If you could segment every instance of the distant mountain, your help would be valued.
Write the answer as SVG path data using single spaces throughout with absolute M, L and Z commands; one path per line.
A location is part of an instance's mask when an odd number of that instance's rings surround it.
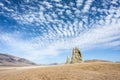
M 4 54 L 0 53 L 0 66 L 23 66 L 34 65 L 36 64 L 26 59 L 14 56 L 8 54 Z
M 111 62 L 113 61 L 103 60 L 94 59 L 92 60 L 86 60 L 83 62 Z

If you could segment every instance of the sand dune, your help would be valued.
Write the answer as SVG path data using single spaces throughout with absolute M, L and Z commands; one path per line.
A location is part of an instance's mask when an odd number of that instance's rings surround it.
M 48 67 L 42 66 L 43 67 L 39 66 L 23 67 L 2 68 L 1 66 L 0 71 L 0 80 L 120 80 L 120 63 L 112 63 L 108 62 L 104 63 L 100 62 L 102 63 L 89 63 L 73 64 L 64 65 L 50 66 L 46 66 Z

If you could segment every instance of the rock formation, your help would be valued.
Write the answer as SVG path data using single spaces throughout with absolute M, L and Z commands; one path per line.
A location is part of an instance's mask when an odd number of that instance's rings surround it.
M 66 64 L 70 64 L 70 57 L 68 56 L 67 55 Z
M 77 48 L 73 48 L 72 55 L 71 63 L 81 63 L 82 61 L 82 55 L 79 49 Z
M 79 63 L 83 62 L 82 57 L 82 55 L 79 49 L 77 48 L 73 48 L 71 62 L 70 60 L 69 56 L 68 58 L 67 56 L 66 63 L 66 64 L 70 64 L 71 63 L 71 64 L 75 63 Z

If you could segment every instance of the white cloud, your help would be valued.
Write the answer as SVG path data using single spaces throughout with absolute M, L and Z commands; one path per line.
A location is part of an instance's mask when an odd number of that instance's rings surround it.
M 55 0 L 53 1 L 59 2 L 62 0 Z
M 86 12 L 89 10 L 91 3 L 92 5 L 93 0 L 90 0 L 86 1 L 86 3 L 84 9 L 81 11 Z
M 45 8 L 43 6 L 39 5 L 40 11 L 45 11 Z
M 75 4 L 76 3 L 70 2 L 70 6 L 73 7 Z
M 99 26 L 95 24 L 95 25 L 90 28 L 87 26 L 85 25 L 88 24 L 88 15 L 84 15 L 84 12 L 87 12 L 93 0 L 87 0 L 84 7 L 82 11 L 77 8 L 73 7 L 74 4 L 71 3 L 71 6 L 60 4 L 62 3 L 56 3 L 54 6 L 52 3 L 44 1 L 43 3 L 36 5 L 40 8 L 39 9 L 38 11 L 33 11 L 37 9 L 36 8 L 29 5 L 26 6 L 29 7 L 29 10 L 25 10 L 24 14 L 22 14 L 18 11 L 13 12 L 11 15 L 11 17 L 19 23 L 21 24 L 25 24 L 32 25 L 32 23 L 36 24 L 38 26 L 39 32 L 43 33 L 38 36 L 33 38 L 29 40 L 25 40 L 20 36 L 27 37 L 23 34 L 24 35 L 18 35 L 19 31 L 17 33 L 13 33 L 7 34 L 9 33 L 1 34 L 0 35 L 0 41 L 1 41 L 7 45 L 9 45 L 14 51 L 15 52 L 19 52 L 19 51 L 24 53 L 24 57 L 30 59 L 39 59 L 46 58 L 46 56 L 56 56 L 61 53 L 58 51 L 61 49 L 70 49 L 74 47 L 78 47 L 84 50 L 94 48 L 103 46 L 103 48 L 106 47 L 106 48 L 110 47 L 111 48 L 117 46 L 119 46 L 119 40 L 118 41 L 114 41 L 115 39 L 119 39 L 120 38 L 119 34 L 120 32 L 120 24 L 115 21 L 119 22 L 118 16 L 119 17 L 120 10 L 113 7 L 112 6 L 110 10 L 105 9 L 101 9 L 93 8 L 92 9 L 94 13 L 97 9 L 98 12 L 108 12 L 110 13 L 106 16 L 108 17 L 101 16 L 105 19 L 105 22 L 102 18 L 98 23 L 103 24 Z M 82 5 L 83 0 L 77 0 L 77 7 L 83 6 Z M 44 11 L 48 10 L 45 8 L 50 8 L 55 7 L 57 6 L 56 10 L 45 12 Z M 34 34 L 36 35 L 37 34 L 35 29 L 31 28 L 32 29 L 30 33 L 28 33 L 32 35 Z M 13 10 L 6 7 L 3 8 L 8 11 L 12 11 Z M 69 19 L 65 22 L 63 19 L 68 19 L 67 18 L 68 16 L 72 21 L 72 23 Z M 27 29 L 26 27 L 21 27 L 21 28 L 23 31 Z M 71 8 L 75 10 L 75 12 L 71 12 Z M 23 10 L 25 9 L 24 5 L 22 5 Z M 64 14 L 66 10 L 67 16 L 67 17 Z M 90 23 L 94 22 L 92 18 Z M 0 5 L 0 6 L 4 6 L 1 2 Z M 59 17 L 62 18 L 64 18 L 62 19 L 59 19 Z M 43 25 L 45 26 L 40 26 L 40 24 Z M 46 5 L 46 7 L 42 6 L 45 5 Z M 114 13 L 114 12 L 116 12 L 115 16 Z M 58 2 L 61 0 L 57 0 Z M 85 24 L 82 23 L 84 22 Z M 16 28 L 17 30 L 17 25 Z
M 78 0 L 76 1 L 77 3 L 77 7 L 83 6 L 82 5 L 83 0 Z
M 50 15 L 46 14 L 45 13 L 46 20 L 51 21 L 53 21 L 53 19 Z
M 9 4 L 10 4 L 12 3 L 8 0 L 4 0 Z
M 47 48 L 41 46 L 40 43 L 41 42 L 36 42 L 33 40 L 24 40 L 20 39 L 20 36 L 17 36 L 15 32 L 14 34 L 0 34 L 1 38 L 0 36 L 0 41 L 7 45 L 11 47 L 11 49 L 15 52 L 24 52 L 21 54 L 25 55 L 22 57 L 28 58 L 26 59 L 33 60 L 42 59 L 43 57 L 46 58 L 45 56 L 55 56 L 59 54 L 59 53 L 56 49 L 52 48 L 48 45 L 48 47 L 45 47 Z
M 113 4 L 117 4 L 117 0 L 114 0 L 110 2 Z
M 54 11 L 51 15 L 55 18 L 57 18 L 57 13 L 56 15 Z
M 78 36 L 74 38 L 72 38 L 62 42 L 53 43 L 54 46 L 57 47 L 58 47 L 58 49 L 64 48 L 65 49 L 70 49 L 77 46 L 78 47 L 84 50 L 87 49 L 89 49 L 91 46 L 91 48 L 98 47 L 97 45 L 101 46 L 99 47 L 104 46 L 113 48 L 111 47 L 113 47 L 112 45 L 110 46 L 111 43 L 109 42 L 115 39 L 119 39 L 120 37 L 119 35 L 120 31 L 120 26 L 117 24 L 113 24 L 115 25 L 107 25 L 102 27 L 92 28 L 94 29 L 89 29 L 85 31 Z M 119 41 L 117 42 L 112 42 L 113 45 L 116 45 Z M 106 46 L 107 45 L 109 46 Z
M 63 5 L 59 3 L 54 4 L 58 7 L 63 7 Z
M 3 7 L 5 5 L 2 3 L 0 3 L 0 6 Z
M 71 10 L 66 10 L 66 13 L 69 15 L 71 15 L 72 11 L 71 13 Z
M 29 2 L 31 0 L 26 0 L 26 2 Z
M 58 50 L 65 49 L 72 49 L 74 47 L 78 47 L 83 50 L 85 50 L 100 47 L 107 48 L 111 48 L 116 47 L 120 45 L 119 41 L 120 40 L 116 41 L 113 40 L 120 39 L 119 32 L 120 34 L 120 25 L 118 24 L 113 24 L 102 26 L 92 27 L 94 28 L 84 30 L 84 31 L 77 36 L 75 38 L 75 32 L 71 23 L 70 26 L 66 25 L 67 27 L 65 28 L 59 27 L 59 29 L 55 28 L 55 25 L 54 27 L 57 32 L 56 34 L 53 29 L 54 28 L 49 27 L 49 34 L 45 33 L 43 36 L 39 36 L 35 38 L 28 40 L 26 40 L 22 39 L 22 35 L 19 35 L 19 37 L 16 33 L 10 34 L 6 33 L 2 34 L 0 34 L 0 41 L 12 48 L 13 51 L 16 52 L 23 52 L 22 54 L 25 56 L 22 56 L 30 60 L 34 60 L 36 61 L 44 59 L 51 56 L 55 56 L 55 57 L 60 54 L 60 51 Z M 59 35 L 64 36 L 64 38 L 59 38 Z M 65 36 L 69 36 L 67 35 L 74 37 L 66 38 L 65 37 Z M 50 38 L 52 41 L 53 42 L 49 42 Z
M 54 7 L 48 2 L 44 1 L 43 4 L 47 6 L 48 9 Z

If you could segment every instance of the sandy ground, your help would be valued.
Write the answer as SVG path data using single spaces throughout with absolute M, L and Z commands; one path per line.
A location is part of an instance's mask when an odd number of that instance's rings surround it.
M 83 63 L 79 64 L 72 64 L 66 65 L 50 66 L 37 66 L 21 67 L 0 67 L 0 80 L 120 80 L 120 63 Z
M 25 69 L 30 69 L 35 68 L 46 67 L 50 67 L 48 66 L 29 66 L 17 67 L 13 67 L 5 66 L 7 67 L 2 66 L 1 65 L 0 70 L 6 69 L 7 70 L 16 70 L 20 69 L 18 70 Z

